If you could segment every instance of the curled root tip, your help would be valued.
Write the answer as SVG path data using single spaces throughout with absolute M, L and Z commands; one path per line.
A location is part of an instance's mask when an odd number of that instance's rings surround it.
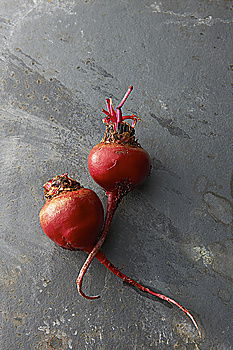
M 76 283 L 77 283 L 77 289 L 79 294 L 84 298 L 90 300 L 92 300 L 100 298 L 100 295 L 93 296 L 89 296 L 85 294 L 82 290 L 82 280 L 80 280 L 78 279 Z
M 78 287 L 78 291 L 81 296 L 86 299 L 91 300 L 99 299 L 100 297 L 100 295 L 93 296 L 89 296 L 84 293 L 81 289 L 81 288 Z
M 84 297 L 89 300 L 93 300 L 101 298 L 100 297 L 100 295 L 94 296 L 89 296 L 85 295 Z M 83 296 L 83 295 L 82 294 L 82 296 Z

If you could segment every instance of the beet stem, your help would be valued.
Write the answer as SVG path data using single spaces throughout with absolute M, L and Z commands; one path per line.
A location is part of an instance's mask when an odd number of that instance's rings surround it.
M 116 192 L 108 192 L 108 196 L 106 214 L 105 221 L 102 233 L 98 241 L 94 247 L 91 251 L 85 251 L 89 254 L 80 271 L 76 281 L 78 291 L 81 296 L 87 299 L 93 300 L 98 298 L 101 296 L 89 296 L 85 294 L 82 290 L 82 284 L 84 276 L 88 269 L 88 268 L 103 244 L 105 240 L 109 230 L 115 211 L 120 201 L 120 199 Z
M 125 95 L 120 103 L 117 107 L 117 108 L 121 109 L 125 102 L 129 96 L 133 89 L 133 86 L 129 86 L 129 87 Z
M 117 120 L 116 125 L 116 130 L 118 130 L 118 126 L 120 122 L 121 123 L 123 120 L 122 116 L 122 112 L 120 108 L 118 106 L 116 109 L 116 116 Z
M 119 123 L 121 123 L 123 121 L 121 107 L 122 109 L 122 107 L 129 96 L 132 90 L 133 90 L 133 86 L 129 86 L 129 87 L 125 95 L 120 103 L 116 108 L 116 119 L 115 130 L 118 130 Z
M 114 115 L 115 113 L 112 103 L 112 99 L 110 97 L 109 102 L 110 100 L 109 106 L 109 110 L 111 115 Z
M 99 261 L 103 265 L 114 274 L 125 282 L 130 284 L 135 287 L 144 292 L 146 292 L 161 299 L 173 304 L 183 311 L 191 320 L 198 332 L 199 336 L 201 336 L 201 333 L 198 327 L 197 323 L 192 315 L 189 310 L 188 310 L 179 303 L 172 299 L 171 298 L 159 293 L 157 293 L 146 287 L 137 282 L 126 275 L 124 274 L 109 261 L 102 252 L 97 252 L 99 253 L 95 256 Z

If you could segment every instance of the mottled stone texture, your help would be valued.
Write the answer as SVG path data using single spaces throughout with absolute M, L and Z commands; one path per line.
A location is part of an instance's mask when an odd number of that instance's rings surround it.
M 1 195 L 1 237 L 2 331 L 1 349 L 113 350 L 166 350 L 229 350 L 233 348 L 232 316 L 233 299 L 232 172 L 232 131 L 233 39 L 233 1 L 215 0 L 150 0 L 1 0 L 0 17 L 0 39 Z M 127 196 L 119 207 L 108 239 L 103 249 L 108 257 L 126 273 L 147 285 L 163 292 L 179 301 L 192 310 L 202 328 L 203 335 L 200 339 L 187 318 L 179 311 L 142 295 L 125 285 L 96 262 L 92 264 L 85 279 L 85 291 L 92 293 L 101 293 L 102 299 L 92 302 L 82 299 L 76 292 L 75 279 L 85 257 L 85 253 L 65 251 L 53 245 L 41 231 L 38 221 L 38 212 L 43 203 L 42 184 L 54 175 L 67 171 L 86 186 L 93 188 L 106 201 L 103 191 L 87 176 L 87 156 L 90 149 L 102 136 L 104 130 L 100 112 L 107 96 L 119 101 L 130 83 L 136 88 L 123 111 L 139 115 L 143 120 L 137 127 L 137 135 L 143 147 L 148 150 L 153 161 L 152 174 L 145 184 Z

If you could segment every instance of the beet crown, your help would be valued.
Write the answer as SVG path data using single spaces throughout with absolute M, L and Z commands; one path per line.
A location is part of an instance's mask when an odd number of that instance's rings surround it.
M 66 191 L 75 191 L 83 187 L 76 180 L 69 177 L 68 178 L 68 173 L 63 173 L 65 174 L 55 176 L 55 177 L 50 180 L 43 185 L 44 191 L 44 196 L 46 199 L 50 199 L 60 194 L 61 192 Z
M 107 110 L 103 109 L 102 110 L 106 116 L 103 121 L 106 125 L 106 130 L 103 138 L 100 142 L 107 143 L 114 143 L 133 146 L 137 147 L 141 147 L 137 140 L 135 138 L 135 132 L 134 128 L 137 122 L 141 119 L 135 115 L 129 115 L 123 116 L 121 109 L 123 105 L 133 89 L 133 86 L 130 86 L 127 91 L 120 104 L 114 109 L 111 98 L 106 99 L 107 106 Z M 132 120 L 132 125 L 126 122 L 127 119 Z

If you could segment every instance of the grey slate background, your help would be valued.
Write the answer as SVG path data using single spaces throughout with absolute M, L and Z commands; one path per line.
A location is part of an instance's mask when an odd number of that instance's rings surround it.
M 158 1 L 130 0 L 63 0 L 1 0 L 0 19 L 1 117 L 1 288 L 3 292 L 1 349 L 123 350 L 127 349 L 228 350 L 233 349 L 232 293 L 233 283 L 232 197 L 233 193 L 232 162 L 232 98 L 233 70 L 232 43 L 233 1 L 215 0 L 164 0 Z M 38 221 L 38 213 L 43 203 L 42 184 L 54 175 L 67 171 L 85 185 L 95 190 L 104 202 L 104 193 L 87 175 L 87 156 L 89 151 L 100 139 L 104 129 L 101 120 L 101 110 L 105 105 L 105 97 L 113 96 L 115 102 L 119 101 L 131 83 L 135 88 L 123 111 L 139 115 L 144 120 L 137 126 L 137 134 L 143 147 L 148 150 L 153 161 L 152 174 L 145 184 L 127 196 L 120 205 L 107 241 L 103 249 L 110 260 L 130 276 L 173 297 L 192 310 L 202 327 L 203 335 L 200 339 L 188 319 L 175 307 L 171 308 L 143 296 L 124 284 L 97 262 L 93 263 L 85 279 L 85 291 L 92 293 L 101 292 L 102 298 L 94 303 L 83 299 L 76 293 L 75 278 L 85 258 L 85 253 L 65 251 L 55 246 L 41 231 Z

